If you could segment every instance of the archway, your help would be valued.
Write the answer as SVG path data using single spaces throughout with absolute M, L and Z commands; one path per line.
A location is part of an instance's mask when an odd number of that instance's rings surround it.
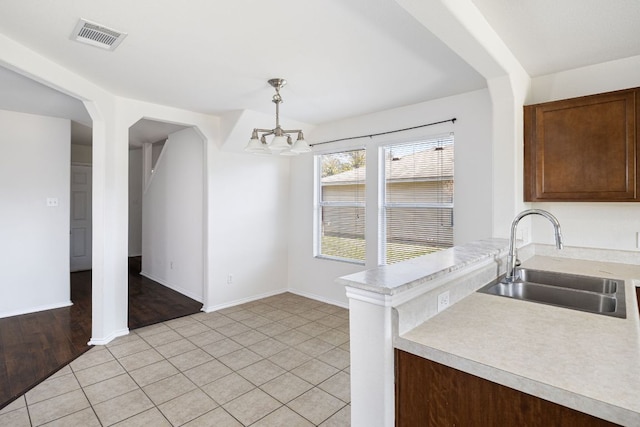
M 205 183 L 204 140 L 201 135 L 189 126 L 150 119 L 141 119 L 129 128 L 129 301 L 128 322 L 130 329 L 200 311 L 204 300 L 205 287 L 204 268 L 204 255 Z

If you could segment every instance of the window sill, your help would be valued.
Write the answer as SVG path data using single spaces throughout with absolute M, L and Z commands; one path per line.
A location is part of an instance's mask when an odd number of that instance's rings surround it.
M 360 265 L 364 266 L 366 262 L 362 261 L 344 258 L 328 256 L 329 255 L 315 255 L 314 258 L 318 259 L 334 261 L 342 262 L 351 264 Z

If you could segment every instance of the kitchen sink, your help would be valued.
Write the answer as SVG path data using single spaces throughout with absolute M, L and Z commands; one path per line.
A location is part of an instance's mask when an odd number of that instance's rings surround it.
M 522 282 L 533 283 L 546 284 L 560 287 L 606 294 L 616 294 L 618 286 L 618 280 L 597 277 L 569 274 L 540 270 L 522 268 L 517 270 L 518 277 Z
M 586 276 L 522 268 L 518 268 L 516 274 L 516 280 L 511 283 L 501 283 L 502 277 L 478 290 L 478 292 L 567 308 L 621 318 L 626 318 L 624 281 L 615 279 Z

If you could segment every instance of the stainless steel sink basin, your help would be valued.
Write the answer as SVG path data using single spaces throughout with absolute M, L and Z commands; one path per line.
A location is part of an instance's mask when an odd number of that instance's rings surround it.
M 517 269 L 517 280 L 512 283 L 500 283 L 502 277 L 478 290 L 479 292 L 506 297 L 584 311 L 616 317 L 626 318 L 624 282 L 620 280 L 527 269 Z
M 540 270 L 536 270 L 523 268 L 517 270 L 518 277 L 521 281 L 534 283 L 545 284 L 566 288 L 588 291 L 607 294 L 616 294 L 618 286 L 618 280 L 604 278 L 569 274 Z

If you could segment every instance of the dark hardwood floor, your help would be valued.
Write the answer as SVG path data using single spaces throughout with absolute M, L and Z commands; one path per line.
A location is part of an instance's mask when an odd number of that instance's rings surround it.
M 89 349 L 87 344 L 91 336 L 91 271 L 71 273 L 71 296 L 73 306 L 0 319 L 0 409 L 33 387 Z M 134 329 L 179 317 L 196 313 L 201 310 L 202 304 L 140 275 L 140 257 L 129 258 L 129 303 L 128 328 Z
M 129 261 L 129 298 L 128 325 L 129 329 L 135 329 L 168 320 L 196 313 L 201 310 L 202 304 L 139 274 L 141 270 L 141 257 L 131 257 Z

